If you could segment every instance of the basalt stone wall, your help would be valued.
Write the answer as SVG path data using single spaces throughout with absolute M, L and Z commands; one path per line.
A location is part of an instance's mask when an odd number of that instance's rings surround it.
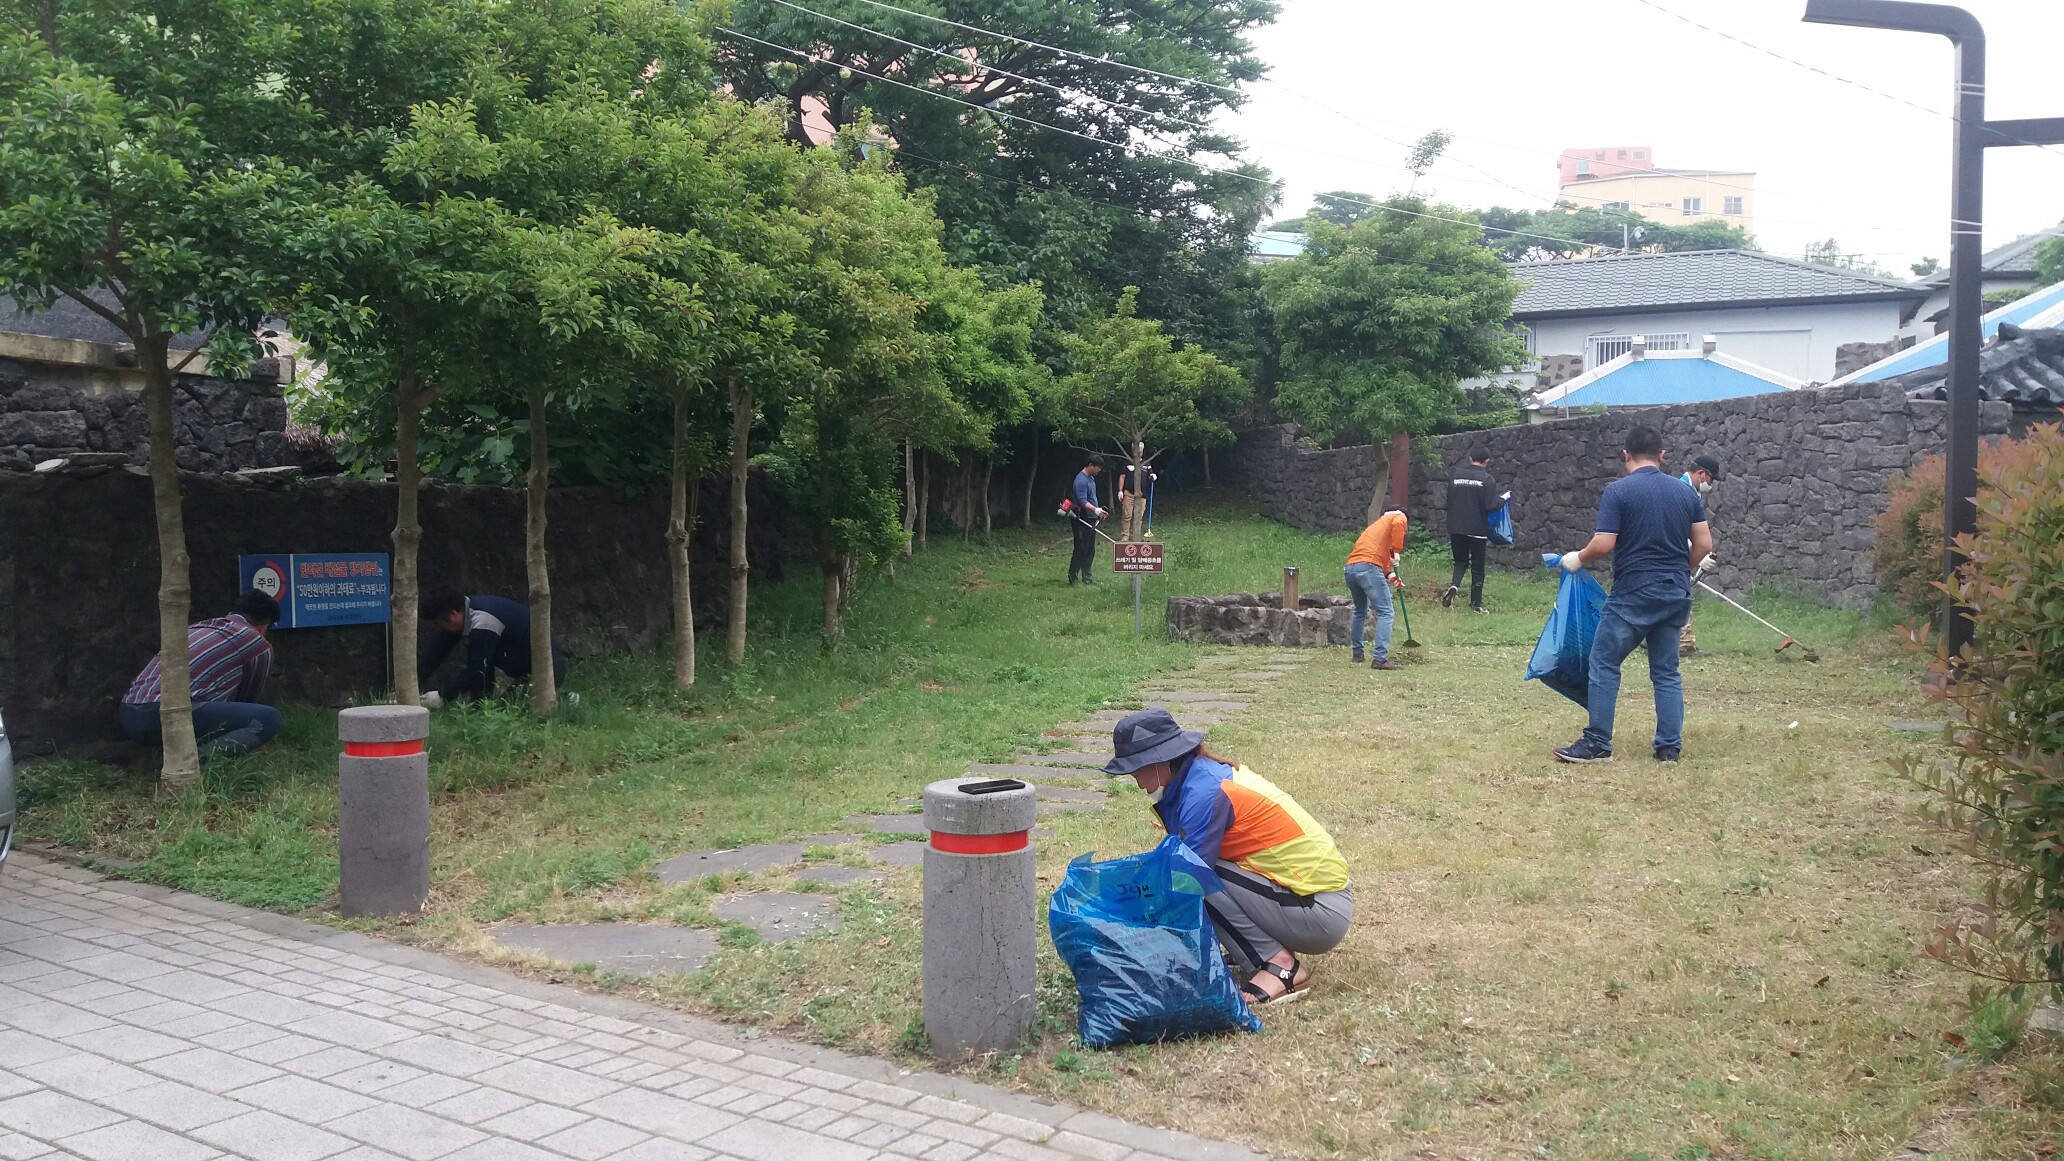
M 1726 475 L 1708 498 L 1723 588 L 1771 582 L 1818 593 L 1834 603 L 1861 608 L 1876 597 L 1871 557 L 1876 518 L 1885 508 L 1888 478 L 1944 448 L 1946 404 L 1908 398 L 1895 386 L 1858 384 L 1661 408 L 1649 408 L 1447 436 L 1431 442 L 1438 464 L 1414 460 L 1409 510 L 1416 527 L 1444 536 L 1445 472 L 1479 444 L 1491 452 L 1493 474 L 1512 491 L 1516 546 L 1492 551 L 1494 562 L 1517 568 L 1537 567 L 1539 554 L 1579 548 L 1593 531 L 1599 493 L 1621 473 L 1620 451 L 1628 428 L 1640 422 L 1661 428 L 1670 470 L 1681 470 L 1692 456 L 1710 451 L 1722 460 Z M 1361 528 L 1376 474 L 1373 448 L 1301 449 L 1284 426 L 1246 433 L 1227 461 L 1224 476 L 1259 499 L 1266 513 L 1293 525 L 1326 532 Z M 2009 404 L 1984 403 L 1980 431 L 1993 438 L 2009 432 Z
M 35 475 L 0 471 L 0 705 L 16 747 L 37 751 L 114 739 L 114 704 L 157 648 L 157 552 L 149 480 L 136 468 L 98 465 Z M 555 490 L 548 509 L 556 633 L 574 655 L 573 689 L 582 653 L 651 647 L 671 634 L 669 574 L 664 538 L 667 508 L 663 494 L 630 499 L 600 488 Z M 196 475 L 183 477 L 195 619 L 222 614 L 236 595 L 238 555 L 257 552 L 389 551 L 395 496 L 391 485 L 354 479 Z M 524 597 L 524 497 L 516 490 L 429 484 L 422 495 L 422 585 Z M 386 637 L 383 625 L 277 631 L 276 699 L 340 705 L 354 693 L 386 687 Z M 727 590 L 728 485 L 721 478 L 702 484 L 692 558 L 699 622 L 721 623 Z M 778 580 L 807 543 L 804 532 L 765 479 L 755 474 L 751 491 L 751 557 L 759 580 Z
M 142 393 L 119 385 L 106 368 L 0 358 L 0 467 L 27 467 L 43 460 L 80 452 L 122 453 L 139 464 L 146 458 L 148 427 Z M 246 379 L 181 374 L 175 378 L 176 459 L 182 470 L 200 472 L 234 471 L 289 462 L 286 434 L 288 412 L 274 361 L 261 359 Z
M 1295 612 L 1281 608 L 1281 593 L 1245 593 L 1216 597 L 1170 597 L 1167 602 L 1167 622 L 1171 639 L 1216 645 L 1315 646 L 1348 644 L 1351 609 L 1349 598 L 1327 595 L 1303 595 Z

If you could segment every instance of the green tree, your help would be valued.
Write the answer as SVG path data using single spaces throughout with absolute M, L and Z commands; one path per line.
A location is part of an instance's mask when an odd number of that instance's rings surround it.
M 1550 210 L 1528 211 L 1494 207 L 1477 214 L 1485 228 L 1483 241 L 1507 261 L 1590 256 L 1621 251 L 1666 252 L 1719 249 L 1754 249 L 1756 240 L 1741 228 L 1707 218 L 1681 226 L 1652 221 L 1631 212 L 1560 204 Z
M 1237 165 L 1237 143 L 1210 126 L 1219 113 L 1242 103 L 1237 87 L 1262 75 L 1247 33 L 1275 18 L 1275 0 L 1177 0 L 1146 7 L 1120 0 L 1074 0 L 1001 6 L 968 0 L 927 0 L 902 12 L 857 0 L 738 0 L 726 24 L 755 39 L 729 37 L 721 68 L 734 90 L 749 101 L 780 103 L 796 141 L 807 140 L 804 122 L 844 129 L 872 117 L 913 184 L 932 190 L 947 251 L 956 264 L 981 267 L 995 286 L 1040 281 L 1051 326 L 1040 339 L 1042 357 L 1061 360 L 1059 334 L 1108 309 L 1123 285 L 1142 287 L 1142 307 L 1179 330 L 1238 316 L 1214 303 L 1225 290 L 1187 260 L 1204 249 L 1242 263 L 1254 220 L 1237 232 L 1224 227 L 1253 194 L 1208 171 Z M 1166 75 L 1139 72 L 1116 62 L 1145 66 Z
M 123 333 L 142 371 L 160 568 L 158 603 L 163 682 L 160 706 L 165 784 L 182 789 L 198 780 L 198 753 L 192 725 L 186 635 L 192 596 L 175 450 L 174 379 L 200 356 L 172 353 L 175 337 L 202 331 L 213 370 L 231 370 L 257 353 L 252 336 L 268 302 L 292 272 L 262 262 L 308 192 L 306 176 L 279 159 L 310 131 L 306 108 L 274 81 L 273 59 L 294 39 L 293 22 L 280 6 L 231 0 L 166 0 L 146 6 L 112 1 L 66 5 L 10 0 L 0 4 L 0 291 L 29 311 L 69 298 Z
M 1895 275 L 1862 255 L 1846 251 L 1837 239 L 1831 237 L 1826 239 L 1808 244 L 1802 255 L 1802 260 L 1813 264 L 1847 270 L 1868 276 L 1886 279 L 1896 279 Z
M 1133 492 L 1144 495 L 1146 467 L 1166 449 L 1205 449 L 1230 443 L 1234 434 L 1224 419 L 1247 400 L 1249 385 L 1236 370 L 1198 347 L 1178 345 L 1157 320 L 1139 317 L 1135 290 L 1126 288 L 1110 315 L 1094 322 L 1068 341 L 1074 371 L 1056 382 L 1047 413 L 1058 417 L 1056 435 L 1092 443 L 1110 442 L 1134 468 Z M 1127 538 L 1136 538 L 1136 521 L 1127 516 Z
M 2036 251 L 2034 268 L 2038 283 L 2045 285 L 2064 281 L 2064 235 L 2041 243 Z
M 1270 230 L 1302 232 L 1308 221 L 1315 218 L 1339 226 L 1351 226 L 1373 214 L 1380 201 L 1376 196 L 1358 191 L 1340 190 L 1323 192 L 1315 195 L 1313 204 L 1300 218 L 1279 220 L 1270 224 Z
M 1933 257 L 1925 257 L 1909 266 L 1914 278 L 1927 278 L 1937 273 L 1942 267 L 1940 261 Z
M 1464 405 L 1461 381 L 1493 373 L 1524 358 L 1523 349 L 1506 330 L 1519 284 L 1471 223 L 1396 212 L 1403 209 L 1461 219 L 1463 211 L 1403 199 L 1369 220 L 1346 230 L 1318 222 L 1302 255 L 1267 269 L 1263 288 L 1274 311 L 1282 347 L 1282 380 L 1273 403 L 1279 412 L 1299 421 L 1319 440 L 1354 434 L 1379 441 L 1397 434 L 1422 435 L 1454 417 Z

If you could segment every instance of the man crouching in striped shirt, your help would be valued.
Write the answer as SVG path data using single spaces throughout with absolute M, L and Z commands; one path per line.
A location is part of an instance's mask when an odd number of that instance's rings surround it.
M 274 598 L 254 589 L 241 594 L 229 615 L 192 624 L 187 631 L 193 720 L 202 760 L 246 754 L 270 740 L 282 728 L 280 711 L 264 703 L 272 671 L 273 649 L 266 636 L 281 614 Z M 139 745 L 160 745 L 161 655 L 154 656 L 130 686 L 118 711 L 122 731 Z

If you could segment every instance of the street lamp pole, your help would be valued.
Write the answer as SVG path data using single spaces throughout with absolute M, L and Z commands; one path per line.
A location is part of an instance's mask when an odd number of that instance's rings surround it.
M 1957 546 L 1958 536 L 1976 531 L 1976 511 L 1981 325 L 1983 182 L 1984 149 L 1994 146 L 2064 144 L 2064 118 L 1987 123 L 1985 116 L 1985 33 L 1975 16 L 1951 5 L 1887 0 L 1808 0 L 1803 20 L 1808 22 L 1928 33 L 1945 37 L 1955 46 L 1957 71 L 1953 142 L 1947 384 L 1948 418 L 1944 499 L 1944 579 L 1952 582 L 1965 559 Z M 1945 594 L 1943 605 L 1943 637 L 1948 658 L 1956 659 L 1973 638 L 1970 611 Z

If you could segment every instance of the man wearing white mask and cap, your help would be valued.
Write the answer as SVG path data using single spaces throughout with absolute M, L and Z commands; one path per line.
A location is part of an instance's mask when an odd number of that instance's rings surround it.
M 1681 475 L 1680 479 L 1695 490 L 1703 500 L 1709 496 L 1714 486 L 1722 477 L 1722 467 L 1717 457 L 1709 453 L 1693 457 L 1693 469 Z M 1696 640 L 1693 632 L 1691 614 L 1687 614 L 1686 624 L 1680 632 L 1680 655 L 1696 652 Z M 1717 567 L 1717 560 L 1709 553 L 1694 571 L 1694 580 Z

